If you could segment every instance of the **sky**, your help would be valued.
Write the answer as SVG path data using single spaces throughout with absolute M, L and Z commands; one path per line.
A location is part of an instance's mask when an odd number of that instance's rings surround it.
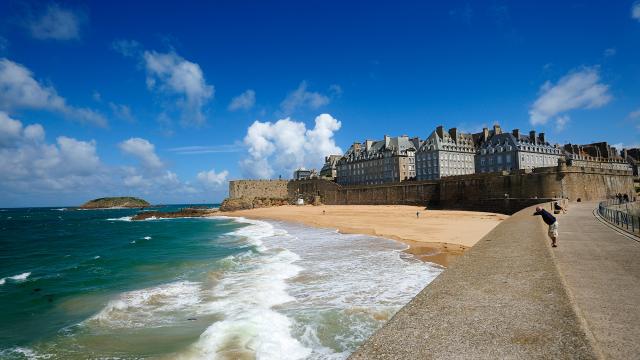
M 402 135 L 427 137 L 438 124 L 474 133 L 497 122 L 503 129 L 545 132 L 550 142 L 579 144 L 605 140 L 620 147 L 638 147 L 640 137 L 640 1 L 354 1 L 212 1 L 208 2 L 134 1 L 47 1 L 5 0 L 0 3 L 0 207 L 78 205 L 89 199 L 105 196 L 139 196 L 153 203 L 218 203 L 227 195 L 228 181 L 241 178 L 290 178 L 295 167 L 320 168 L 325 155 L 342 153 L 355 141 Z

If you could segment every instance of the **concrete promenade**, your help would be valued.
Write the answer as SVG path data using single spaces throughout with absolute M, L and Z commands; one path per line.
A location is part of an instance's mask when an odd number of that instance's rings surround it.
M 520 359 L 527 358 L 550 359 L 598 359 L 598 352 L 577 313 L 558 270 L 546 232 L 546 227 L 539 216 L 532 216 L 534 208 L 530 207 L 515 214 L 500 224 L 414 298 L 352 355 L 351 359 Z
M 577 306 L 578 313 L 584 320 L 595 341 L 596 346 L 606 359 L 640 359 L 640 243 L 638 238 L 628 235 L 622 235 L 596 219 L 593 212 L 598 203 L 590 202 L 572 205 L 567 214 L 559 216 L 559 246 L 554 253 L 558 268 L 565 281 L 569 293 Z

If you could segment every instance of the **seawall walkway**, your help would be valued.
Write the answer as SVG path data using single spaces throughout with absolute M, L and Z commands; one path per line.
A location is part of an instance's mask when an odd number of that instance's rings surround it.
M 584 296 L 569 291 L 566 286 L 581 286 L 580 270 L 571 265 L 575 255 L 569 255 L 573 246 L 570 239 L 560 239 L 559 248 L 551 249 L 546 233 L 546 227 L 540 218 L 532 216 L 534 209 L 530 207 L 515 214 L 493 230 L 413 299 L 352 355 L 350 359 L 497 359 L 533 358 L 556 359 L 588 359 L 599 358 L 601 353 L 593 336 L 576 305 Z M 569 214 L 576 213 L 574 221 L 569 215 L 560 216 L 560 224 L 567 229 L 560 235 L 568 237 L 572 221 L 577 222 L 572 233 L 578 233 L 579 223 L 585 221 L 592 223 L 597 219 L 581 220 L 578 207 L 573 206 Z M 625 292 L 618 288 L 618 296 L 625 296 Z M 568 276 L 566 283 L 559 269 Z M 551 251 L 562 250 L 556 257 Z
M 594 339 L 596 346 L 606 359 L 640 359 L 640 238 L 613 229 L 595 218 L 593 211 L 598 203 L 592 202 L 573 205 L 567 214 L 562 216 L 559 221 L 559 247 L 554 252 L 560 272 L 565 280 L 569 293 L 577 306 L 578 312 L 584 320 Z

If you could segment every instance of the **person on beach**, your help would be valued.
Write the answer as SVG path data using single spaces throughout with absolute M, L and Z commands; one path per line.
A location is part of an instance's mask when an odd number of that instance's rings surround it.
M 560 203 L 556 201 L 555 203 L 554 201 L 554 213 L 558 214 L 558 213 L 562 212 L 562 213 L 566 214 L 566 209 L 559 204 Z
M 548 234 L 552 241 L 552 247 L 557 247 L 556 243 L 558 235 L 558 222 L 556 218 L 550 213 L 541 207 L 537 206 L 535 211 L 534 216 L 540 215 L 544 222 L 549 226 Z

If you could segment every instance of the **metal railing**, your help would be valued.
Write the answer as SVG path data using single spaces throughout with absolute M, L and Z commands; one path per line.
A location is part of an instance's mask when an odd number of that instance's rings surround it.
M 635 207 L 639 206 L 637 202 L 625 202 L 614 199 L 605 201 L 599 203 L 598 208 L 598 212 L 601 217 L 611 224 L 621 229 L 636 235 L 640 235 L 640 216 L 634 214 L 628 209 L 629 205 Z

